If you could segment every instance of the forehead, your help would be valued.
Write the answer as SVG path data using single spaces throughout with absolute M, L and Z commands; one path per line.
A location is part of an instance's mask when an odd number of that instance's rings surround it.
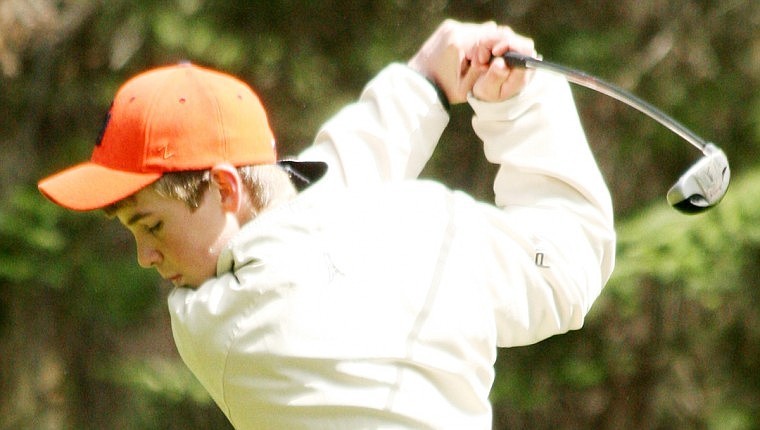
M 172 213 L 186 209 L 186 205 L 178 200 L 160 195 L 153 188 L 148 187 L 138 192 L 132 196 L 124 200 L 115 210 L 114 214 L 124 225 L 129 225 L 146 216 L 153 215 L 164 215 L 168 213 Z

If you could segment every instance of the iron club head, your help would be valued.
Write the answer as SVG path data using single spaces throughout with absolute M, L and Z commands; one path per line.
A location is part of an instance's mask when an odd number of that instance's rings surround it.
M 667 194 L 667 200 L 672 207 L 684 213 L 693 214 L 702 212 L 719 203 L 726 193 L 730 179 L 730 170 L 727 158 L 723 151 L 712 143 L 708 143 L 704 148 L 704 156 L 688 169 L 670 189 Z

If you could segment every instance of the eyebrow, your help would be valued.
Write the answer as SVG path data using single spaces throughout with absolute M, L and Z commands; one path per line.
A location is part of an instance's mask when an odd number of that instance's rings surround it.
M 137 213 L 131 216 L 128 220 L 126 224 L 127 226 L 131 226 L 142 219 L 152 214 L 148 212 L 143 212 L 141 213 Z

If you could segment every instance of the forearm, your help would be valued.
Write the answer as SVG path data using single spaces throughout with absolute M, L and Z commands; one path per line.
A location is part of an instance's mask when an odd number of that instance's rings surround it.
M 298 157 L 305 160 L 318 160 L 327 162 L 330 167 L 328 174 L 329 180 L 353 186 L 417 177 L 431 156 L 440 137 L 448 123 L 449 115 L 439 98 L 434 86 L 422 76 L 402 64 L 394 64 L 387 67 L 367 85 L 358 101 L 344 108 L 323 126 L 312 145 Z
M 575 108 L 568 84 L 563 80 L 547 74 L 536 74 L 532 82 L 517 97 L 498 103 L 485 103 L 471 98 L 470 102 L 476 113 L 473 123 L 476 133 L 483 139 L 487 158 L 500 166 L 494 185 L 496 204 L 503 214 L 504 229 L 525 253 L 529 262 L 524 274 L 525 290 L 497 290 L 498 302 L 504 304 L 504 318 L 514 325 L 501 339 L 502 344 L 521 344 L 534 342 L 551 335 L 580 327 L 586 314 L 610 275 L 614 264 L 615 236 L 610 195 L 588 145 Z M 521 304 L 525 309 L 515 311 Z
M 609 193 L 589 147 L 577 113 L 568 84 L 561 78 L 545 73 L 537 73 L 530 85 L 518 96 L 500 103 L 481 102 L 471 97 L 470 102 L 476 114 L 473 120 L 473 126 L 477 134 L 484 142 L 484 149 L 488 161 L 501 165 L 494 186 L 497 207 L 513 205 L 528 206 L 562 204 L 563 200 L 555 200 L 553 193 L 543 194 L 540 188 L 527 191 L 523 183 L 533 181 L 537 175 L 542 180 L 552 178 L 566 184 L 579 193 L 606 218 L 612 221 L 612 211 Z

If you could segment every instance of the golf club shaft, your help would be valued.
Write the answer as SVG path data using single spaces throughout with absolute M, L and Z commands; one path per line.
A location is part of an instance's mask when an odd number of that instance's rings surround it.
M 543 69 L 563 75 L 568 81 L 605 94 L 634 108 L 647 115 L 680 136 L 705 154 L 707 144 L 703 139 L 674 119 L 649 103 L 614 85 L 583 72 L 557 64 L 513 52 L 507 52 L 502 56 L 510 67 L 519 67 L 537 69 Z

